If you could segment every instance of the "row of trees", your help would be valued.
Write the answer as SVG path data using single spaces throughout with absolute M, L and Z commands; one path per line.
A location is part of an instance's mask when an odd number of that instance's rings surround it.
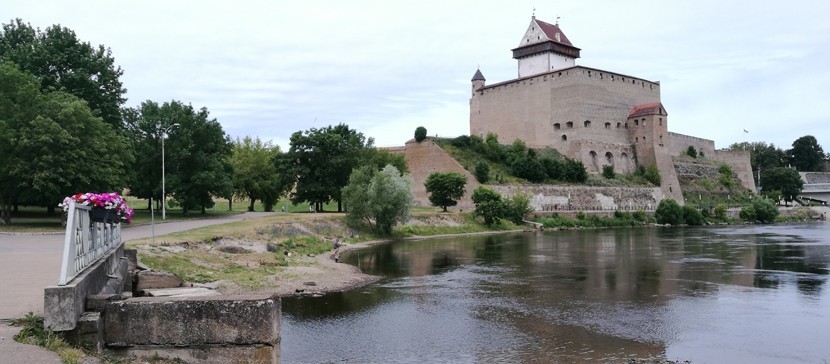
M 792 148 L 784 150 L 771 143 L 761 142 L 750 142 L 734 143 L 728 147 L 732 150 L 745 150 L 750 152 L 751 163 L 754 174 L 757 175 L 759 169 L 763 175 L 763 171 L 780 167 L 791 166 L 799 171 L 806 172 L 811 172 L 820 171 L 825 160 L 830 159 L 830 153 L 825 154 L 823 149 L 814 136 L 810 135 L 806 135 L 795 140 L 792 144 Z

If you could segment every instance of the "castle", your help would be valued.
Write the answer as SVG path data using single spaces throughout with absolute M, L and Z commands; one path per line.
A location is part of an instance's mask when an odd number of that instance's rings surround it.
M 569 158 L 582 161 L 589 173 L 599 173 L 605 165 L 612 165 L 616 173 L 630 173 L 638 166 L 656 165 L 662 178 L 660 189 L 664 197 L 684 202 L 672 157 L 680 156 L 691 145 L 706 158 L 731 165 L 744 186 L 754 191 L 755 185 L 749 164 L 749 153 L 714 149 L 714 141 L 668 132 L 668 112 L 661 102 L 659 82 L 594 68 L 576 65 L 576 59 L 580 57 L 580 48 L 575 47 L 557 24 L 552 24 L 539 20 L 533 16 L 518 46 L 511 51 L 518 62 L 518 78 L 489 85 L 479 68 L 472 78 L 470 105 L 470 135 L 484 136 L 494 132 L 504 144 L 519 138 L 532 148 L 552 147 Z

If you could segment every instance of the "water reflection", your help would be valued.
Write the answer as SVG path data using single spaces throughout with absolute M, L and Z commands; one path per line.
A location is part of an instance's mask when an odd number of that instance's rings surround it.
M 355 252 L 341 257 L 349 264 L 359 265 L 364 272 L 389 277 L 380 283 L 348 292 L 317 298 L 285 299 L 282 353 L 284 362 L 422 362 L 537 361 L 541 362 L 616 361 L 631 357 L 680 359 L 707 362 L 725 362 L 729 358 L 744 362 L 790 362 L 830 360 L 820 341 L 830 333 L 830 298 L 823 288 L 827 280 L 830 255 L 830 224 L 669 229 L 620 229 L 513 234 L 393 243 Z M 332 349 L 315 352 L 319 346 Z

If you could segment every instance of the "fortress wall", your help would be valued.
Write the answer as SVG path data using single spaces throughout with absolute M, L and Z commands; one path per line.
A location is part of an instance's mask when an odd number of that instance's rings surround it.
M 725 163 L 730 166 L 733 171 L 741 182 L 743 186 L 754 192 L 756 192 L 754 176 L 753 175 L 750 160 L 750 155 L 749 151 L 737 150 L 730 150 L 723 149 L 719 150 L 716 150 L 713 155 L 715 160 Z
M 617 144 L 588 141 L 577 141 L 573 143 L 577 148 L 570 153 L 578 156 L 577 160 L 582 161 L 588 173 L 601 173 L 604 165 L 613 165 L 615 173 L 629 173 L 635 171 L 634 151 L 629 144 Z
M 630 108 L 635 105 L 660 101 L 660 84 L 615 73 L 578 66 L 488 86 L 476 91 L 471 102 L 471 107 L 480 109 L 471 111 L 471 135 L 480 135 L 495 131 L 502 143 L 509 143 L 518 138 L 523 140 L 531 147 L 551 146 L 559 150 L 569 157 L 581 159 L 580 155 L 568 154 L 569 150 L 581 151 L 579 147 L 571 146 L 572 142 L 588 140 L 611 144 L 629 144 L 627 129 L 623 128 Z M 568 128 L 568 122 L 572 122 L 572 126 Z M 558 122 L 559 130 L 554 127 Z M 591 122 L 586 126 L 586 120 Z
M 685 155 L 689 146 L 693 146 L 699 153 L 702 149 L 705 158 L 714 158 L 715 154 L 715 145 L 713 140 L 706 139 L 682 134 L 671 132 L 669 132 L 670 145 L 671 149 L 670 150 L 671 156 Z
M 659 188 L 635 187 L 598 187 L 576 186 L 540 185 L 487 185 L 507 198 L 517 193 L 525 193 L 531 196 L 531 207 L 537 212 L 551 212 L 567 210 L 582 210 L 586 211 L 609 210 L 625 210 L 630 211 L 643 210 L 650 211 L 656 208 L 662 196 Z
M 412 188 L 413 192 L 413 204 L 417 206 L 431 206 L 424 184 L 427 178 L 431 173 L 438 172 L 445 173 L 452 172 L 456 172 L 461 174 L 467 178 L 467 183 L 465 187 L 466 192 L 464 197 L 458 203 L 457 208 L 468 210 L 473 208 L 471 197 L 472 191 L 480 185 L 472 174 L 470 173 L 453 158 L 431 140 L 427 139 L 419 143 L 412 139 L 405 144 L 404 148 L 405 157 L 413 182 Z

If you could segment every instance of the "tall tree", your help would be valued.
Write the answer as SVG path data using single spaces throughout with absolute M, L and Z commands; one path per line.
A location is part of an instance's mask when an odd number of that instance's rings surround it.
M 294 204 L 305 202 L 314 204 L 316 212 L 322 210 L 322 205 L 333 200 L 338 202 L 338 211 L 342 211 L 342 203 L 341 192 L 343 187 L 347 185 L 352 170 L 365 160 L 369 149 L 373 147 L 373 138 L 366 139 L 363 134 L 351 129 L 345 123 L 318 129 L 313 128 L 304 132 L 298 131 L 291 136 L 290 147 L 286 157 L 297 180 L 294 192 L 291 199 Z
M 390 234 L 395 224 L 408 221 L 412 198 L 411 185 L 412 181 L 408 174 L 401 174 L 393 165 L 388 165 L 378 172 L 371 166 L 361 167 L 351 174 L 349 184 L 343 188 L 343 198 L 349 210 L 346 220 L 352 223 L 364 222 L 371 226 L 379 233 Z
M 822 161 L 824 158 L 824 152 L 822 148 L 818 143 L 815 137 L 811 135 L 806 135 L 795 140 L 792 145 L 792 149 L 787 150 L 787 155 L 790 164 L 800 171 L 819 171 Z
M 10 222 L 9 206 L 20 203 L 45 206 L 52 212 L 62 197 L 82 191 L 106 191 L 117 190 L 126 186 L 125 167 L 131 156 L 127 141 L 110 126 L 94 115 L 83 100 L 64 92 L 51 92 L 44 95 L 38 91 L 36 78 L 21 72 L 14 64 L 2 63 L 0 69 L 0 126 L 2 133 L 2 152 L 0 158 L 0 204 L 4 205 L 2 216 L 6 223 Z
M 254 211 L 255 200 L 261 200 L 266 211 L 271 211 L 278 200 L 292 186 L 293 178 L 283 170 L 278 170 L 277 161 L 282 153 L 278 145 L 273 145 L 269 142 L 262 142 L 259 138 L 253 139 L 247 136 L 242 139 L 237 139 L 233 147 L 233 155 L 231 159 L 234 171 L 234 187 L 236 194 L 250 198 L 249 211 Z
M 120 108 L 126 100 L 124 96 L 126 90 L 120 81 L 123 71 L 115 62 L 110 50 L 102 45 L 95 47 L 88 42 L 81 41 L 72 30 L 55 24 L 44 30 L 37 29 L 17 18 L 8 24 L 4 24 L 0 38 L 0 60 L 12 61 L 20 66 L 23 71 L 33 74 L 38 78 L 41 89 L 45 91 L 50 90 L 65 91 L 86 101 L 95 116 L 99 116 L 118 131 L 122 130 L 122 122 Z
M 793 169 L 784 167 L 780 167 L 767 170 L 761 172 L 761 177 L 760 179 L 761 187 L 764 192 L 777 191 L 781 193 L 785 201 L 792 201 L 801 191 L 803 187 L 803 183 L 797 171 Z
M 458 200 L 462 198 L 465 192 L 466 179 L 463 175 L 454 172 L 444 173 L 437 172 L 429 175 L 425 183 L 426 192 L 430 193 L 429 199 L 432 204 L 443 209 L 443 212 L 447 212 L 447 207 L 457 205 Z

